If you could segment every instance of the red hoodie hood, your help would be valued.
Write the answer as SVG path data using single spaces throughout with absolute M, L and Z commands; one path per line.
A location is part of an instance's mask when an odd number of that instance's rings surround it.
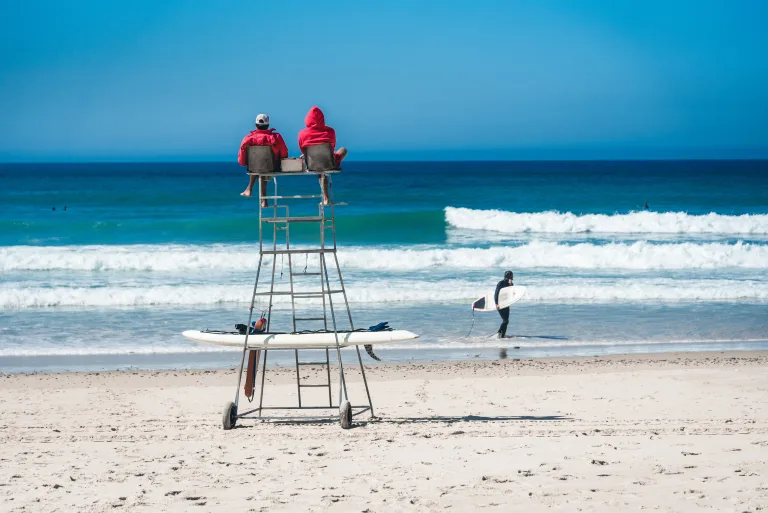
M 324 115 L 320 108 L 313 106 L 309 111 L 305 119 L 305 123 L 306 127 L 311 128 L 321 128 L 325 127 Z

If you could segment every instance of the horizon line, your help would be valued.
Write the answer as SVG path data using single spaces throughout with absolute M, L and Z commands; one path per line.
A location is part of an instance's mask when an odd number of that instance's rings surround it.
M 530 163 L 537 162 L 543 163 L 550 162 L 730 162 L 734 161 L 749 162 L 757 162 L 768 161 L 768 157 L 723 157 L 715 158 L 693 157 L 668 157 L 666 158 L 551 158 L 539 159 L 531 158 L 509 159 L 442 159 L 438 160 L 416 159 L 400 159 L 348 160 L 347 163 L 360 163 L 364 164 L 375 163 L 497 163 L 526 162 Z M 236 160 L 220 160 L 204 159 L 198 160 L 141 159 L 137 160 L 66 160 L 62 161 L 44 160 L 0 160 L 0 165 L 38 165 L 91 164 L 97 165 L 112 164 L 228 164 L 239 165 Z

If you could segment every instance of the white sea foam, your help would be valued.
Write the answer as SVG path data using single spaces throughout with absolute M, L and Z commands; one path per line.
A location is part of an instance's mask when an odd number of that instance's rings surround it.
M 585 243 L 570 245 L 551 242 L 532 242 L 524 245 L 511 247 L 444 249 L 406 249 L 378 250 L 360 249 L 353 252 L 340 253 L 341 267 L 388 270 L 415 270 L 445 267 L 464 269 L 492 269 L 503 267 L 529 268 L 614 269 L 650 270 L 737 268 L 768 269 L 768 246 L 744 243 L 729 244 L 717 243 L 696 244 L 692 243 L 668 244 L 653 244 L 645 242 L 636 242 L 631 244 L 615 243 L 600 245 Z
M 168 245 L 96 245 L 40 247 L 36 246 L 18 246 L 0 247 L 0 271 L 56 271 L 63 270 L 86 271 L 144 271 L 167 272 L 205 270 L 223 270 L 253 269 L 259 261 L 258 246 L 236 245 Z
M 580 301 L 603 302 L 626 301 L 768 301 L 768 283 L 757 280 L 689 280 L 653 279 L 649 280 L 622 280 L 611 282 L 580 280 L 568 280 L 562 281 L 544 280 L 540 283 L 526 283 L 527 294 L 523 302 L 557 302 Z M 253 287 L 242 285 L 184 285 L 131 287 L 121 286 L 91 288 L 83 287 L 24 287 L 0 289 L 0 309 L 56 307 L 87 307 L 211 305 L 233 303 L 247 305 Z M 457 301 L 468 303 L 492 290 L 494 283 L 478 283 L 460 280 L 386 280 L 348 283 L 348 298 L 353 303 L 370 303 Z M 278 307 L 287 307 L 291 302 L 284 296 L 277 296 L 274 301 Z
M 768 269 L 768 245 L 745 243 L 650 243 L 646 242 L 597 244 L 581 243 L 571 245 L 553 242 L 534 241 L 523 245 L 486 248 L 452 248 L 383 249 L 356 247 L 341 247 L 338 254 L 342 269 L 409 271 L 443 268 L 470 269 L 491 269 L 501 267 L 530 268 L 614 269 L 651 270 L 740 268 L 755 269 Z M 119 271 L 172 272 L 253 270 L 258 262 L 258 248 L 241 245 L 163 245 L 159 246 L 138 245 L 134 246 L 76 246 L 54 247 L 15 246 L 0 248 L 0 271 Z M 271 260 L 267 259 L 263 265 L 271 267 Z
M 579 215 L 567 212 L 563 213 L 555 211 L 532 213 L 518 213 L 496 210 L 476 210 L 464 208 L 445 207 L 446 223 L 456 228 L 492 231 L 506 233 L 561 233 L 565 234 L 586 233 L 614 233 L 633 234 L 637 233 L 678 234 L 768 234 L 768 215 L 757 214 L 733 215 L 724 215 L 712 213 L 704 215 L 692 215 L 682 212 L 652 212 L 646 211 L 612 215 L 598 214 L 589 214 Z
M 241 351 L 241 348 L 234 348 L 219 346 L 188 343 L 183 342 L 171 345 L 133 345 L 129 342 L 120 340 L 120 345 L 105 346 L 83 345 L 58 345 L 51 347 L 37 345 L 30 347 L 11 346 L 7 347 L 0 347 L 0 357 L 19 356 L 79 356 L 102 355 L 162 355 L 196 353 L 224 352 Z
M 671 345 L 693 346 L 703 350 L 708 346 L 717 346 L 720 351 L 742 344 L 758 344 L 767 342 L 766 338 L 720 339 L 665 339 L 611 340 L 552 340 L 533 337 L 513 337 L 502 340 L 485 336 L 466 338 L 441 338 L 431 342 L 413 342 L 376 345 L 375 351 L 381 355 L 390 351 L 468 350 L 496 349 L 507 348 L 510 356 L 514 356 L 514 350 L 508 348 L 513 346 L 523 349 L 546 350 L 569 349 L 568 354 L 578 354 L 578 349 L 591 350 L 595 348 L 615 348 L 622 353 L 633 347 L 644 348 L 663 347 Z M 242 348 L 218 346 L 188 342 L 172 343 L 165 345 L 138 345 L 122 340 L 119 345 L 106 346 L 82 345 L 45 345 L 0 347 L 0 357 L 126 355 L 165 355 L 199 353 L 238 353 Z
M 416 349 L 424 350 L 451 349 L 508 349 L 512 346 L 524 349 L 590 348 L 601 347 L 627 348 L 634 346 L 645 347 L 675 345 L 729 345 L 763 343 L 768 342 L 768 338 L 752 338 L 734 339 L 730 338 L 714 339 L 648 339 L 626 340 L 555 340 L 538 338 L 534 336 L 520 337 L 513 336 L 500 340 L 495 337 L 482 336 L 474 337 L 452 339 L 442 338 L 435 342 L 416 342 L 384 344 L 376 347 L 377 353 L 393 350 Z M 513 352 L 509 351 L 509 356 L 514 356 Z

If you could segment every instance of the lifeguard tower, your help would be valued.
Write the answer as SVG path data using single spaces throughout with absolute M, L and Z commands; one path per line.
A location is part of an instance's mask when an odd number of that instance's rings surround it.
M 359 346 L 367 341 L 384 342 L 417 338 L 411 332 L 387 329 L 388 333 L 355 329 L 337 255 L 335 204 L 329 191 L 329 203 L 324 203 L 322 194 L 284 194 L 282 184 L 287 182 L 319 178 L 321 190 L 324 180 L 332 191 L 332 176 L 340 172 L 329 144 L 307 147 L 304 159 L 286 159 L 276 162 L 270 146 L 252 146 L 247 149 L 248 174 L 272 183 L 272 193 L 264 196 L 259 182 L 259 258 L 247 325 L 243 333 L 210 332 L 184 332 L 185 336 L 194 340 L 243 346 L 235 399 L 226 405 L 222 421 L 224 430 L 232 429 L 240 418 L 267 421 L 313 421 L 333 419 L 337 412 L 341 428 L 350 428 L 354 417 L 367 412 L 374 418 L 373 406 Z M 268 353 L 273 350 L 294 350 L 298 404 L 282 406 L 264 406 Z M 368 404 L 352 405 L 348 395 L 341 349 L 352 345 L 355 349 Z M 327 404 L 306 404 L 301 393 L 309 388 L 328 388 Z M 307 366 L 319 366 L 325 370 L 322 383 L 308 383 L 300 371 Z M 313 243 L 292 244 L 290 233 L 302 224 L 304 235 L 313 230 L 317 237 Z M 256 311 L 261 311 L 267 320 L 266 333 L 254 333 L 252 325 Z M 338 368 L 338 401 L 333 400 L 331 370 L 332 351 Z M 242 409 L 240 391 L 245 372 L 245 398 L 255 403 L 258 388 L 258 406 Z M 271 331 L 281 313 L 291 328 L 290 332 Z M 301 359 L 311 352 L 322 355 L 312 362 Z M 288 277 L 286 290 L 284 280 L 275 280 L 278 271 Z M 295 410 L 311 410 L 315 415 L 300 414 Z M 290 316 L 286 315 L 286 299 L 290 299 Z M 286 410 L 294 414 L 277 415 L 275 410 Z M 366 345 L 369 354 L 375 358 L 370 346 Z M 264 279 L 262 272 L 269 272 L 269 279 Z M 260 363 L 261 375 L 257 378 Z

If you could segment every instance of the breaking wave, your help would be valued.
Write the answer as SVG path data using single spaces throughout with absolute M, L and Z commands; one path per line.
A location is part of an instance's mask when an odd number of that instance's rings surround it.
M 532 268 L 611 269 L 652 270 L 742 268 L 751 269 L 768 269 L 768 246 L 750 243 L 668 243 L 658 244 L 645 242 L 597 244 L 586 243 L 568 244 L 543 241 L 534 241 L 523 245 L 486 248 L 441 248 L 389 249 L 354 247 L 340 248 L 338 255 L 342 269 L 409 271 L 445 268 L 466 269 L 491 269 L 501 267 Z M 155 272 L 227 271 L 253 270 L 259 261 L 258 247 L 242 245 L 213 245 L 207 246 L 185 245 L 129 245 L 125 246 L 73 246 L 51 247 L 17 246 L 0 248 L 0 272 L 25 271 L 132 271 Z M 293 264 L 301 269 L 306 262 L 300 261 Z M 262 265 L 271 267 L 271 259 L 266 259 Z
M 456 228 L 492 231 L 506 233 L 607 233 L 708 234 L 768 234 L 768 215 L 761 214 L 725 215 L 712 213 L 704 215 L 691 215 L 684 212 L 634 212 L 627 214 L 587 214 L 579 215 L 568 212 L 563 213 L 555 211 L 532 213 L 518 213 L 496 210 L 476 210 L 464 208 L 445 207 L 445 216 L 448 224 Z
M 211 305 L 232 303 L 249 304 L 253 286 L 247 285 L 201 285 L 157 286 L 147 285 L 139 287 L 119 286 L 93 288 L 83 287 L 22 287 L 0 290 L 0 308 L 7 309 L 53 307 L 87 307 Z M 544 280 L 541 284 L 527 284 L 527 294 L 523 302 L 556 302 L 581 301 L 598 302 L 658 300 L 663 301 L 768 301 L 768 283 L 757 280 L 690 280 L 652 279 L 654 280 L 586 283 L 581 280 L 572 280 L 562 283 Z M 356 282 L 349 283 L 347 292 L 350 302 L 363 303 L 462 301 L 467 303 L 493 290 L 494 283 L 479 283 L 462 280 L 437 280 L 427 281 L 397 279 Z M 289 308 L 290 300 L 285 296 L 277 296 L 274 303 L 279 307 Z M 261 307 L 266 305 L 266 299 L 262 299 Z

